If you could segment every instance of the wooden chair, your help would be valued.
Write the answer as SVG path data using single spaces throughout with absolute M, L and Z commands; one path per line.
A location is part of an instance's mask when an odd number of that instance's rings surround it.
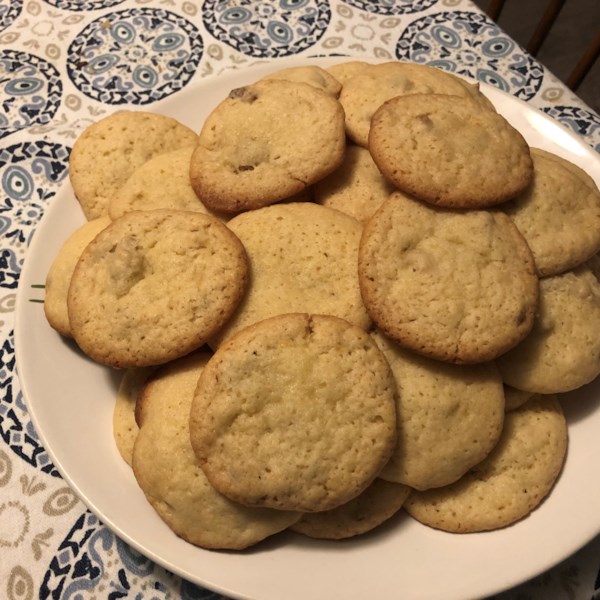
M 536 56 L 544 42 L 564 4 L 566 0 L 550 0 L 532 35 L 525 48 L 532 56 Z M 594 64 L 600 54 L 600 30 L 596 35 L 568 76 L 565 83 L 571 90 L 576 91 Z M 495 21 L 499 18 L 501 11 L 505 4 L 506 0 L 490 0 L 486 11 L 488 16 Z

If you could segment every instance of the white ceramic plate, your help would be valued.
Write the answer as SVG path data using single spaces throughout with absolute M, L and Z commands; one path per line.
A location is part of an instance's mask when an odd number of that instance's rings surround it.
M 387 598 L 396 597 L 452 599 L 483 596 L 511 587 L 546 570 L 576 551 L 600 532 L 600 479 L 597 475 L 600 452 L 600 382 L 596 382 L 564 399 L 569 424 L 570 444 L 565 468 L 553 492 L 538 510 L 514 526 L 490 533 L 457 535 L 425 528 L 402 513 L 377 531 L 357 539 L 340 542 L 319 542 L 286 532 L 244 552 L 214 552 L 193 547 L 172 534 L 147 503 L 130 470 L 116 451 L 111 428 L 113 404 L 120 375 L 85 358 L 72 343 L 63 340 L 47 325 L 41 304 L 28 301 L 32 298 L 41 298 L 42 291 L 31 286 L 43 283 L 49 267 L 65 238 L 84 221 L 68 183 L 52 202 L 34 238 L 21 276 L 16 318 L 16 350 L 20 378 L 32 420 L 57 468 L 80 498 L 120 537 L 157 563 L 187 579 L 233 597 L 266 600 L 295 600 Z M 484 93 L 531 144 L 565 156 L 588 171 L 600 184 L 600 161 L 592 150 L 539 111 L 495 89 L 483 85 Z M 235 87 L 252 82 L 273 69 L 308 62 L 297 58 L 226 73 L 206 80 L 149 109 L 175 117 L 197 130 L 210 110 Z M 343 60 L 339 58 L 313 61 L 325 66 Z

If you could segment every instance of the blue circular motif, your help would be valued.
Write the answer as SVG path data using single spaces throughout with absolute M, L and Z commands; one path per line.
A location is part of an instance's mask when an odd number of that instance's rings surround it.
M 409 14 L 426 10 L 435 4 L 440 0 L 343 0 L 345 3 L 368 12 L 390 16 L 395 15 Z
M 55 554 L 49 564 L 40 586 L 39 598 L 59 598 L 66 600 L 87 597 L 101 586 L 110 591 L 105 597 L 114 599 L 135 598 L 170 598 L 169 589 L 176 587 L 172 584 L 178 581 L 180 588 L 177 597 L 181 600 L 228 600 L 225 597 L 170 575 L 166 579 L 164 570 L 119 539 L 111 532 L 89 510 L 79 515 L 66 537 L 59 545 Z M 109 560 L 111 555 L 116 555 L 116 559 Z
M 23 7 L 23 0 L 0 0 L 0 31 L 11 25 L 21 12 Z
M 0 205 L 0 216 L 10 220 L 10 225 L 3 224 L 3 238 L 11 241 L 14 246 L 28 245 L 37 224 L 41 218 L 48 200 L 54 196 L 60 184 L 66 176 L 70 149 L 58 144 L 39 141 L 13 145 L 0 151 L 0 189 L 2 201 Z
M 600 118 L 597 114 L 579 107 L 562 105 L 557 105 L 542 109 L 545 113 L 558 121 L 579 135 L 586 136 L 588 142 L 596 151 L 600 153 Z
M 112 7 L 126 1 L 124 0 L 43 0 L 48 4 L 60 9 L 76 11 L 89 11 Z
M 204 25 L 214 37 L 243 53 L 254 57 L 273 58 L 296 54 L 314 45 L 324 34 L 331 20 L 331 12 L 327 0 L 279 0 L 279 2 L 270 2 L 250 0 L 205 0 L 203 7 Z
M 59 107 L 62 95 L 62 85 L 59 72 L 54 66 L 39 57 L 23 52 L 12 50 L 1 50 L 0 55 L 0 139 L 16 131 L 35 125 L 48 123 L 55 115 Z
M 159 100 L 183 88 L 190 80 L 196 71 L 203 54 L 204 46 L 198 29 L 184 18 L 161 9 L 140 8 L 111 13 L 90 23 L 73 41 L 68 50 L 67 70 L 70 78 L 78 89 L 91 98 L 107 104 L 148 104 Z
M 396 44 L 396 56 L 400 59 L 431 65 L 493 85 L 524 100 L 529 100 L 538 92 L 542 84 L 544 73 L 542 65 L 529 55 L 517 44 L 505 35 L 486 15 L 478 13 L 458 11 L 428 15 L 413 21 L 404 31 Z M 499 72 L 509 73 L 509 77 L 502 77 Z

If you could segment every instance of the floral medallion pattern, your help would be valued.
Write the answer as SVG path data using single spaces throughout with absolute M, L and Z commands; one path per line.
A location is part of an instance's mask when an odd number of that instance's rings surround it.
M 205 0 L 203 7 L 203 18 L 205 27 L 218 40 L 225 43 L 246 55 L 264 58 L 273 58 L 291 55 L 302 51 L 314 45 L 321 37 L 328 27 L 331 17 L 329 3 L 324 0 L 280 0 L 276 2 L 256 2 L 252 0 Z
M 89 97 L 107 104 L 121 104 L 125 103 L 146 104 L 158 101 L 182 89 L 192 78 L 202 57 L 204 46 L 198 29 L 186 19 L 164 10 L 143 8 L 116 12 L 93 21 L 75 39 L 68 49 L 67 71 L 74 85 Z
M 431 14 L 413 21 L 402 33 L 396 44 L 396 56 L 400 59 L 428 64 L 493 85 L 523 100 L 530 100 L 538 91 L 542 85 L 544 72 L 542 66 L 525 52 L 518 44 L 508 37 L 491 21 L 484 14 L 459 11 L 457 12 Z
M 63 88 L 59 72 L 52 64 L 41 58 L 27 53 L 7 49 L 0 51 L 0 138 L 33 125 L 47 124 L 54 116 L 60 104 Z

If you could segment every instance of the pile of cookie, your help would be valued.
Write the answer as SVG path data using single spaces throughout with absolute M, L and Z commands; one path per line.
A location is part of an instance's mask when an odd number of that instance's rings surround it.
M 474 84 L 432 67 L 399 62 L 374 64 L 347 60 L 327 69 L 311 66 L 283 70 L 232 92 L 210 113 L 198 135 L 173 119 L 147 112 L 121 111 L 86 128 L 75 144 L 70 159 L 70 181 L 88 222 L 67 240 L 47 275 L 45 309 L 49 324 L 64 336 L 70 336 L 91 359 L 125 371 L 114 410 L 113 432 L 118 448 L 154 509 L 177 535 L 204 548 L 242 549 L 287 528 L 314 538 L 337 539 L 361 534 L 385 522 L 402 508 L 425 525 L 453 532 L 485 531 L 507 526 L 530 514 L 549 493 L 563 468 L 567 447 L 567 426 L 557 395 L 590 383 L 600 372 L 600 287 L 596 254 L 600 251 L 600 194 L 593 180 L 575 165 L 555 155 L 530 147 Z

